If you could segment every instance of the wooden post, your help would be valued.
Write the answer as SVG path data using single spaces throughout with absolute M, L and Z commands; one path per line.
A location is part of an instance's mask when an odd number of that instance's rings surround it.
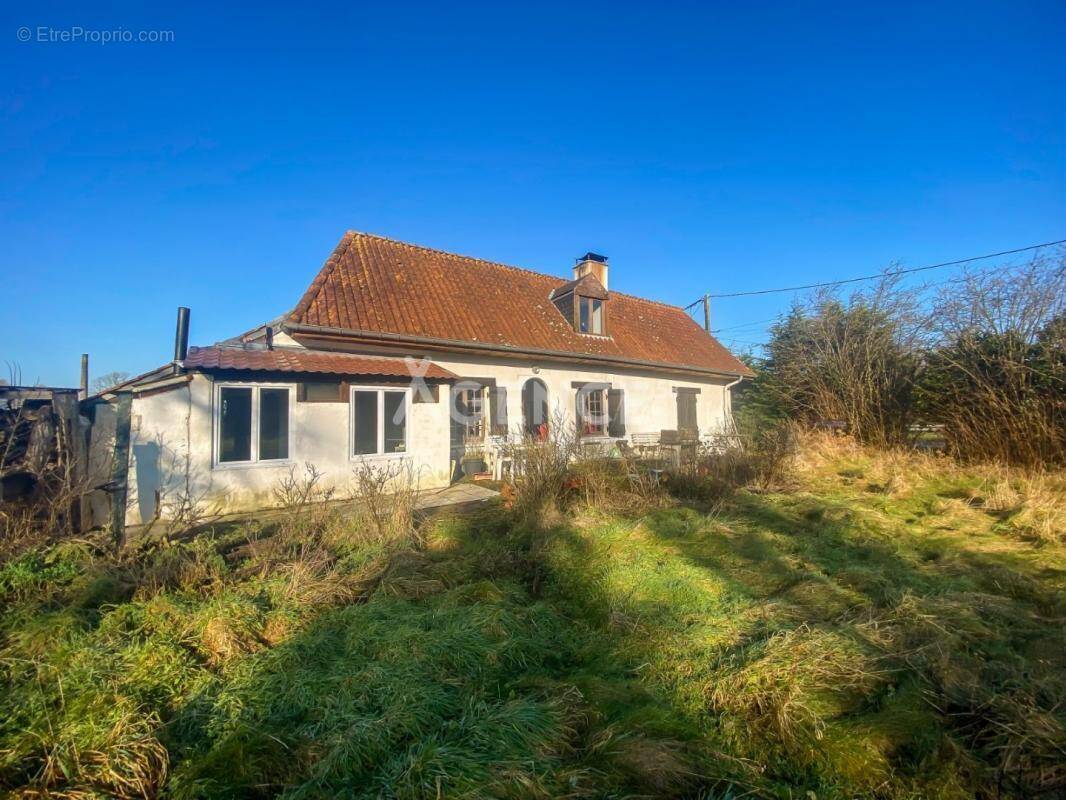
M 109 488 L 111 504 L 110 531 L 117 549 L 125 546 L 125 522 L 128 487 L 128 478 L 130 451 L 132 392 L 127 390 L 116 393 L 116 425 L 113 454 L 111 479 Z
M 80 399 L 83 400 L 87 399 L 89 386 L 89 358 L 88 354 L 82 354 L 81 359 L 80 390 Z
M 710 313 L 710 294 L 705 294 L 703 298 L 704 318 L 704 326 L 707 333 L 710 334 L 711 330 Z

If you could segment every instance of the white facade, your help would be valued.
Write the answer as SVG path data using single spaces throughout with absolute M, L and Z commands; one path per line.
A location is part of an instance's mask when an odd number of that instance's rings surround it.
M 132 406 L 127 525 L 136 525 L 152 520 L 159 509 L 166 517 L 178 502 L 190 500 L 205 509 L 227 513 L 275 506 L 274 489 L 294 466 L 301 472 L 309 462 L 324 474 L 324 482 L 343 491 L 350 483 L 354 464 L 351 403 L 345 402 L 297 402 L 297 387 L 301 380 L 326 377 L 293 375 L 291 380 L 256 381 L 253 373 L 245 373 L 247 378 L 216 380 L 206 373 L 192 373 L 187 381 L 135 394 Z M 434 363 L 462 377 L 494 379 L 497 386 L 507 387 L 507 428 L 518 433 L 522 425 L 522 387 L 526 381 L 537 377 L 546 386 L 551 414 L 565 420 L 575 420 L 576 382 L 603 383 L 624 391 L 626 437 L 679 428 L 675 389 L 698 389 L 696 410 L 700 432 L 722 431 L 730 416 L 730 376 L 673 375 L 634 367 L 608 370 L 558 363 L 420 351 L 417 356 L 431 358 Z M 276 462 L 218 463 L 218 410 L 220 385 L 233 386 L 265 386 L 289 389 L 288 458 Z M 414 402 L 407 397 L 407 447 L 402 456 L 365 456 L 370 459 L 400 459 L 411 465 L 422 488 L 446 486 L 453 478 L 449 386 L 441 385 L 436 402 Z M 350 380 L 353 387 L 384 385 L 370 377 L 366 381 Z M 284 346 L 297 344 L 285 337 Z

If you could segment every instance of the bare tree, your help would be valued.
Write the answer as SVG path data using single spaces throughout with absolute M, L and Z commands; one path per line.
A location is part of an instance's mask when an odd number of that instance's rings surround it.
M 129 373 L 122 371 L 113 371 L 101 375 L 95 378 L 92 383 L 91 389 L 94 394 L 98 393 L 122 383 L 129 379 Z
M 928 322 L 937 344 L 928 353 L 918 396 L 924 415 L 944 425 L 949 445 L 957 455 L 968 458 L 992 459 L 1035 466 L 1066 459 L 1066 258 L 1041 258 L 1015 270 L 968 274 L 938 292 Z

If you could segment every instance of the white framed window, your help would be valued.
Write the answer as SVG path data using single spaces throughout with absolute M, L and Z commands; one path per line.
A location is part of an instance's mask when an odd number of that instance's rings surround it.
M 410 390 L 406 388 L 365 386 L 352 386 L 350 401 L 350 457 L 355 459 L 369 457 L 403 457 L 409 450 L 408 424 L 410 404 Z
M 484 387 L 459 389 L 455 396 L 455 407 L 462 416 L 463 436 L 464 443 L 483 442 L 485 433 L 484 420 Z
M 216 383 L 214 410 L 214 463 L 215 467 L 244 466 L 262 463 L 284 463 L 289 461 L 292 448 L 290 420 L 293 386 L 282 384 Z

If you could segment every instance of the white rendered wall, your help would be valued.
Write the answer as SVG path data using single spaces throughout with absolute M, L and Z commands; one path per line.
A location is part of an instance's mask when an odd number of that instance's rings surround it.
M 296 381 L 287 384 L 271 381 L 269 386 L 288 385 L 294 388 L 290 398 L 290 457 L 286 462 L 232 465 L 214 464 L 214 422 L 215 384 L 208 375 L 194 374 L 191 383 L 152 395 L 135 397 L 132 407 L 130 485 L 127 525 L 148 522 L 156 512 L 157 490 L 164 516 L 169 516 L 176 502 L 187 496 L 204 509 L 226 513 L 276 505 L 273 490 L 294 464 L 299 472 L 308 461 L 324 474 L 324 483 L 343 492 L 350 484 L 354 460 L 349 456 L 351 437 L 348 403 L 296 403 Z M 526 380 L 536 377 L 547 386 L 550 409 L 566 420 L 575 419 L 575 392 L 571 382 L 602 382 L 625 391 L 626 434 L 655 433 L 677 427 L 675 387 L 698 388 L 697 413 L 700 432 L 715 431 L 725 423 L 729 407 L 728 378 L 673 377 L 640 369 L 604 371 L 545 361 L 536 363 L 440 353 L 418 353 L 462 377 L 491 378 L 507 389 L 508 422 L 511 430 L 520 430 L 522 422 L 521 389 Z M 448 385 L 442 385 L 437 402 L 410 403 L 407 460 L 423 488 L 446 486 L 451 479 L 449 397 Z M 256 382 L 226 380 L 226 384 Z

